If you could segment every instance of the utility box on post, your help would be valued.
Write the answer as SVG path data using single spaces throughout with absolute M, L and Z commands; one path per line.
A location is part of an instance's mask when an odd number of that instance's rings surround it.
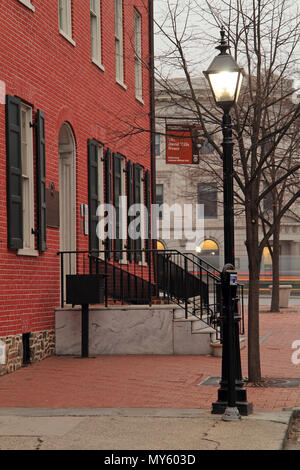
M 66 297 L 67 303 L 74 305 L 81 304 L 82 308 L 82 320 L 81 335 L 82 339 L 81 352 L 81 357 L 87 358 L 89 354 L 89 304 L 103 303 L 104 299 L 104 292 L 105 274 L 85 274 L 81 275 L 66 275 Z
M 76 305 L 91 304 L 96 304 L 104 302 L 104 290 L 105 274 L 84 274 L 80 275 L 66 275 L 66 300 L 68 304 Z

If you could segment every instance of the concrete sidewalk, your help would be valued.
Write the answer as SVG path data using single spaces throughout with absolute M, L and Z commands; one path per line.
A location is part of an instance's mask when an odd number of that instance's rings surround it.
M 223 422 L 220 415 L 211 415 L 207 410 L 189 409 L 138 409 L 70 408 L 57 409 L 49 408 L 1 408 L 0 413 L 0 450 L 137 450 L 279 450 L 283 448 L 292 413 L 292 411 L 270 412 L 257 412 L 236 422 Z

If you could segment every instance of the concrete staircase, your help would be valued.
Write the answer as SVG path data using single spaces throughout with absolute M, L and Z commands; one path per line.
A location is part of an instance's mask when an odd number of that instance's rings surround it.
M 192 315 L 188 315 L 188 318 L 185 318 L 185 311 L 181 308 L 174 309 L 173 320 L 174 348 L 174 354 L 190 354 L 209 355 L 213 354 L 214 350 L 211 344 L 216 342 L 216 330 L 208 325 L 208 324 Z

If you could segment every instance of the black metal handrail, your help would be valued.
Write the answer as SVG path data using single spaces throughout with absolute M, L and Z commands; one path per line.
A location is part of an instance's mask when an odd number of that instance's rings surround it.
M 169 303 L 175 303 L 184 310 L 185 319 L 191 314 L 219 331 L 221 306 L 220 271 L 193 253 L 182 253 L 177 250 L 157 250 L 151 249 L 131 250 L 74 251 L 59 251 L 61 272 L 61 307 L 65 306 L 65 274 L 83 274 L 100 273 L 105 274 L 104 299 L 106 307 L 110 300 L 115 303 L 128 304 L 146 304 L 151 305 L 154 299 L 159 299 Z

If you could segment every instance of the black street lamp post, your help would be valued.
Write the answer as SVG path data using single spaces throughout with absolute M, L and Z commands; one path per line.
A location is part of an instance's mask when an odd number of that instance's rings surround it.
M 223 419 L 229 421 L 241 418 L 239 414 L 246 415 L 252 413 L 252 403 L 247 402 L 246 391 L 243 385 L 241 366 L 239 336 L 239 315 L 237 309 L 237 274 L 234 267 L 234 218 L 233 195 L 233 151 L 232 128 L 230 113 L 230 108 L 237 102 L 244 72 L 227 51 L 230 47 L 225 39 L 225 32 L 222 27 L 220 45 L 215 48 L 221 52 L 213 60 L 208 69 L 204 74 L 208 80 L 213 94 L 216 105 L 222 108 L 224 113 L 222 122 L 223 142 L 223 197 L 224 219 L 224 257 L 225 265 L 221 276 L 222 306 L 221 316 L 223 337 L 222 344 L 223 348 L 222 355 L 222 376 L 218 393 L 218 400 L 212 404 L 212 413 L 219 414 L 224 414 Z

